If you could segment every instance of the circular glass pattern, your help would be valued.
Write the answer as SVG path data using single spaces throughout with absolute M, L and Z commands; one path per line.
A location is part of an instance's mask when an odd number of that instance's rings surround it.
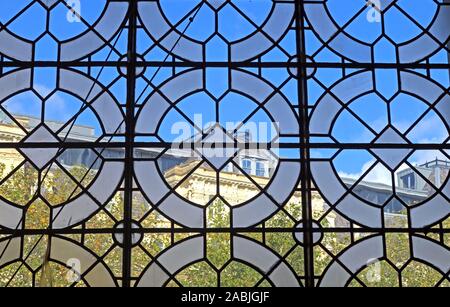
M 340 149 L 330 158 L 312 162 L 312 173 L 314 182 L 324 197 L 331 206 L 358 224 L 371 227 L 382 228 L 385 213 L 401 213 L 410 215 L 411 227 L 425 227 L 445 219 L 450 214 L 449 197 L 449 173 L 443 172 L 437 175 L 429 161 L 447 160 L 447 153 L 441 150 L 416 148 L 414 144 L 445 144 L 448 139 L 450 127 L 448 112 L 450 105 L 450 97 L 441 86 L 417 73 L 401 71 L 397 77 L 396 73 L 389 75 L 384 72 L 373 72 L 363 71 L 351 75 L 338 82 L 320 98 L 311 115 L 310 126 L 311 136 L 331 140 L 337 144 L 355 143 L 360 144 L 367 144 L 367 149 Z M 348 169 L 357 165 L 359 169 Z M 367 193 L 368 189 L 375 193 Z
M 101 140 L 104 135 L 117 133 L 123 122 L 123 113 L 111 93 L 94 80 L 78 71 L 66 69 L 58 69 L 59 80 L 52 90 L 33 83 L 33 69 L 11 71 L 0 78 L 0 111 L 3 115 L 2 122 L 15 140 L 29 146 L 20 147 L 15 154 L 22 157 L 22 162 L 11 167 L 8 175 L 1 179 L 0 186 L 6 187 L 14 180 L 24 176 L 24 185 L 30 184 L 30 193 L 19 197 L 3 192 L 0 199 L 0 225 L 7 228 L 23 227 L 19 222 L 28 206 L 37 207 L 45 211 L 49 210 L 53 229 L 64 228 L 78 224 L 100 209 L 109 199 L 119 185 L 123 172 L 123 163 L 106 159 L 101 149 L 61 148 L 64 142 L 77 142 L 81 140 L 91 142 Z M 62 184 L 66 186 L 68 193 L 62 193 L 57 187 Z M 22 102 L 27 100 L 27 109 L 21 109 Z M 88 121 L 90 126 L 82 126 L 84 121 Z
M 2 5 L 2 14 L 0 14 L 0 53 L 10 58 L 21 61 L 44 60 L 74 61 L 85 57 L 100 49 L 108 43 L 118 31 L 125 20 L 128 9 L 128 2 L 104 0 L 93 1 L 89 0 L 79 0 L 79 5 L 73 1 L 59 0 L 22 0 L 18 1 L 9 1 Z
M 306 71 L 306 78 L 309 79 L 313 77 L 317 71 L 317 67 L 307 67 L 305 73 Z M 299 67 L 289 67 L 288 70 L 289 74 L 294 78 L 299 79 L 298 68 Z M 289 64 L 291 65 L 295 65 L 297 64 L 300 57 L 298 56 L 294 56 L 289 59 Z M 314 64 L 314 59 L 308 56 L 305 57 L 305 62 L 308 64 Z
M 287 31 L 293 20 L 295 9 L 294 1 L 271 1 L 267 0 L 253 1 L 233 0 L 229 1 L 219 0 L 204 1 L 200 0 L 188 0 L 184 1 L 168 0 L 156 1 L 144 1 L 139 4 L 139 12 L 140 18 L 148 34 L 161 46 L 167 51 L 173 49 L 173 54 L 183 59 L 190 61 L 217 60 L 217 55 L 223 55 L 220 61 L 245 61 L 254 59 L 274 47 Z M 175 43 L 180 36 L 181 38 L 174 49 Z
M 312 221 L 312 226 L 314 230 L 312 238 L 313 240 L 312 244 L 315 245 L 319 244 L 322 241 L 323 237 L 323 233 L 319 231 L 322 229 L 321 225 L 315 221 Z M 304 244 L 304 231 L 298 231 L 304 229 L 304 223 L 301 221 L 294 227 L 298 230 L 294 232 L 294 238 L 299 244 L 303 246 Z
M 205 243 L 204 237 L 199 236 L 187 239 L 177 243 L 162 253 L 152 262 L 147 267 L 143 272 L 136 283 L 137 287 L 161 287 L 166 285 L 180 272 L 187 267 L 196 263 L 200 262 L 204 259 Z M 260 273 L 272 285 L 278 287 L 299 287 L 300 284 L 292 268 L 278 255 L 258 242 L 241 236 L 233 236 L 232 253 L 234 261 L 238 261 L 252 267 Z
M 182 73 L 162 84 L 147 100 L 139 111 L 136 130 L 142 136 L 155 136 L 175 145 L 153 161 L 139 161 L 135 163 L 137 181 L 149 201 L 167 216 L 181 224 L 193 227 L 204 227 L 204 206 L 212 204 L 218 199 L 231 207 L 234 227 L 245 227 L 257 224 L 278 211 L 280 205 L 290 197 L 296 187 L 300 170 L 300 163 L 281 158 L 266 145 L 279 136 L 297 135 L 299 130 L 297 117 L 285 96 L 278 92 L 267 82 L 250 73 L 238 70 L 231 71 L 231 81 L 224 89 L 220 96 L 214 91 L 215 87 L 205 83 L 203 70 L 190 70 Z M 231 189 L 234 184 L 246 187 L 238 191 Z M 169 131 L 184 132 L 188 132 L 174 137 Z M 160 160 L 175 160 L 171 167 Z M 191 195 L 196 193 L 206 197 L 204 201 Z M 180 149 L 178 143 L 187 144 L 189 149 Z M 243 148 L 245 144 L 259 147 Z M 204 119 L 202 124 L 198 124 L 199 117 Z M 240 110 L 239 114 L 234 111 L 239 106 Z
M 64 282 L 65 286 L 72 286 L 79 283 L 89 287 L 117 287 L 118 285 L 110 269 L 103 260 L 84 246 L 80 246 L 78 242 L 58 236 L 52 236 L 49 245 L 51 247 L 48 256 L 49 264 L 55 275 L 59 273 L 65 277 L 58 281 L 59 283 Z M 31 260 L 27 258 L 28 262 L 24 261 L 22 257 L 28 252 L 24 246 L 33 245 L 28 241 L 29 237 L 21 238 L 4 239 L 0 241 L 0 249 L 5 251 L 0 267 L 0 274 L 3 278 L 2 282 L 8 281 L 12 277 L 11 285 L 14 285 L 15 279 L 23 278 L 19 284 L 23 286 L 29 281 L 29 286 L 36 286 L 39 282 L 39 275 L 42 274 L 42 263 L 38 261 L 39 265 L 33 264 L 30 265 Z M 19 266 L 22 268 L 18 274 L 14 273 Z M 78 265 L 69 265 L 73 262 Z
M 370 1 L 361 0 L 353 1 L 346 1 L 344 6 L 340 0 L 330 0 L 328 1 L 316 1 L 305 3 L 306 17 L 313 30 L 328 47 L 345 58 L 356 62 L 369 63 L 373 61 L 382 61 L 407 63 L 420 61 L 432 55 L 444 47 L 450 36 L 450 21 L 448 17 L 450 13 L 450 7 L 441 0 L 406 1 L 402 0 Z
M 133 232 L 131 236 L 131 242 L 132 246 L 134 246 L 138 245 L 143 238 L 143 234 L 139 232 Z M 121 246 L 123 247 L 124 241 L 123 242 L 123 237 L 124 237 L 122 233 L 115 233 L 113 236 L 115 241 Z M 142 228 L 140 224 L 132 220 L 131 227 L 134 230 L 138 230 Z M 123 230 L 125 225 L 124 222 L 119 222 L 114 228 L 119 230 Z
M 377 274 L 382 274 L 380 261 L 389 259 L 389 255 L 387 255 L 385 246 L 383 243 L 383 236 L 376 235 L 369 237 L 350 246 L 338 255 L 335 260 L 331 262 L 325 271 L 319 283 L 319 287 L 345 287 L 363 270 L 370 267 L 373 263 L 379 265 L 371 274 L 368 279 L 377 278 L 383 279 L 383 276 L 377 276 Z M 411 238 L 411 256 L 409 261 L 418 261 L 424 265 L 428 266 L 440 274 L 442 278 L 448 274 L 450 259 L 450 253 L 449 249 L 428 238 L 414 235 Z M 401 270 L 393 269 L 398 278 L 403 275 L 409 266 L 404 266 Z M 416 279 L 417 276 L 413 274 Z
M 135 76 L 138 78 L 145 74 L 146 70 L 146 68 L 145 66 L 139 67 L 141 66 L 137 66 L 135 69 Z M 118 67 L 118 71 L 122 77 L 128 77 L 128 67 L 124 65 L 120 65 L 122 66 Z M 145 61 L 143 57 L 140 55 L 136 55 L 136 60 L 138 63 L 142 63 Z M 127 63 L 128 59 L 129 58 L 125 55 L 120 58 L 120 62 L 124 64 Z

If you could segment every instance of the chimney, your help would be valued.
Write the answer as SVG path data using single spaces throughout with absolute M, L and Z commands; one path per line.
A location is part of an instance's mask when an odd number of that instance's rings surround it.
M 435 187 L 439 188 L 441 185 L 441 167 L 439 165 L 436 165 L 435 169 L 434 167 L 434 174 L 435 180 L 434 178 Z

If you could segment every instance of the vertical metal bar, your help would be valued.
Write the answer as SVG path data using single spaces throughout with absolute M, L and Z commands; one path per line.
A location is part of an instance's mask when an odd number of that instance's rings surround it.
M 447 64 L 450 64 L 450 41 L 447 43 L 447 47 L 449 50 L 447 50 L 448 61 Z M 449 5 L 450 7 L 450 0 L 445 0 L 444 3 Z M 449 79 L 450 77 L 450 67 L 449 69 Z M 450 19 L 450 16 L 446 17 Z
M 304 229 L 304 249 L 305 283 L 306 287 L 315 287 L 314 270 L 314 264 L 312 222 L 312 210 L 310 174 L 309 157 L 310 159 L 309 138 L 308 107 L 307 82 L 307 69 L 305 65 L 306 61 L 306 52 L 304 26 L 304 0 L 296 0 L 296 12 L 295 16 L 297 55 L 297 67 L 299 108 L 300 130 L 301 183 L 302 217 Z
M 123 287 L 130 287 L 131 273 L 132 229 L 132 211 L 133 189 L 133 185 L 134 163 L 133 159 L 134 151 L 134 142 L 135 124 L 134 113 L 136 78 L 136 49 L 137 27 L 137 0 L 130 0 L 129 5 L 128 37 L 127 64 L 127 97 L 126 106 L 125 157 L 124 190 L 124 219 L 123 252 Z

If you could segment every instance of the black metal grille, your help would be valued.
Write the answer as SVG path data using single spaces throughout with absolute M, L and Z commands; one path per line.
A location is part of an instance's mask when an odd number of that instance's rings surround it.
M 307 286 L 448 286 L 450 282 L 449 216 L 450 212 L 449 149 L 450 112 L 449 69 L 450 5 L 444 1 L 342 1 L 270 0 L 203 1 L 109 0 L 69 1 L 32 0 L 5 5 L 4 16 L 0 16 L 0 133 L 0 247 L 0 284 L 4 286 Z M 252 137 L 246 123 L 274 123 L 273 135 Z M 174 138 L 179 123 L 191 128 L 185 136 Z M 210 125 L 197 124 L 194 114 L 201 114 Z M 230 129 L 223 124 L 231 120 L 239 122 Z

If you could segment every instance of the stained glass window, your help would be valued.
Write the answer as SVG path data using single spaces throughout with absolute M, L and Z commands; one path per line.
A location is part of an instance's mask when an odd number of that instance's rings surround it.
M 352 286 L 450 286 L 450 109 L 449 74 L 450 2 L 442 0 L 2 0 L 0 12 L 0 286 L 90 286 L 137 287 L 218 286 L 303 287 Z

